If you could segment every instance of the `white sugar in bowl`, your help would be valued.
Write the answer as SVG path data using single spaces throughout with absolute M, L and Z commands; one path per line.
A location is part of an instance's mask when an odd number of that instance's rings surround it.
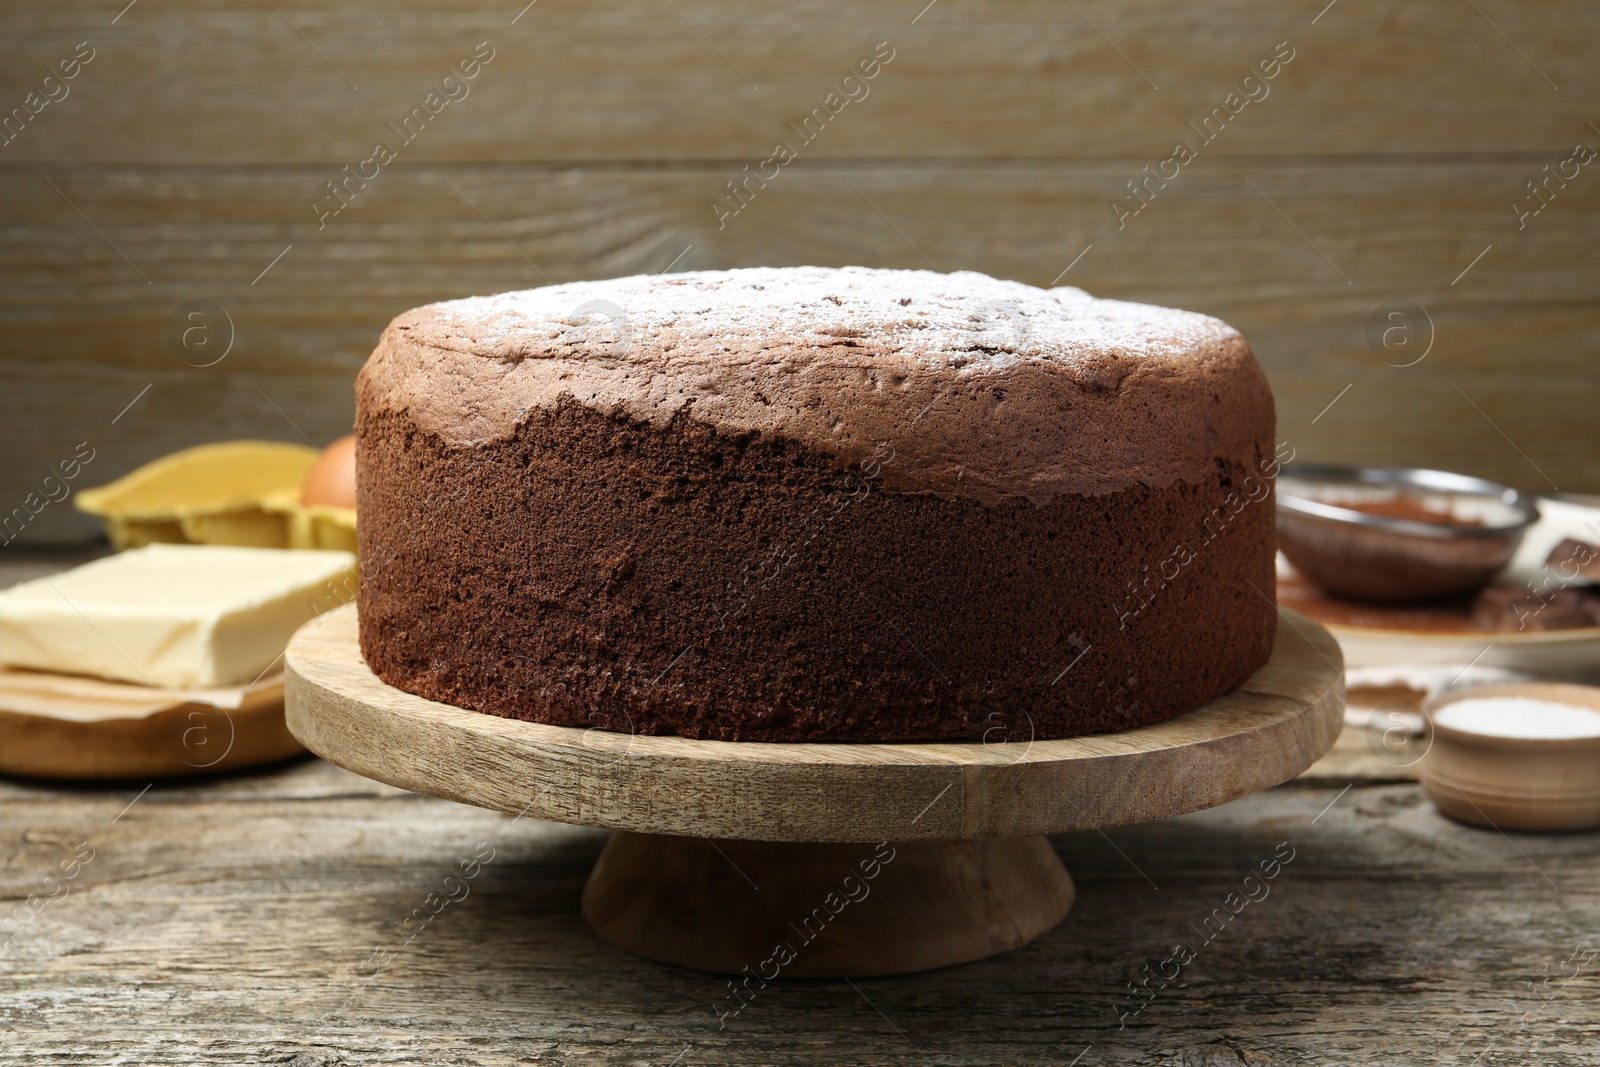
M 1507 830 L 1578 830 L 1600 827 L 1600 688 L 1571 684 L 1521 683 L 1468 688 L 1444 693 L 1425 707 L 1434 738 L 1420 769 L 1422 786 L 1443 814 L 1462 821 Z

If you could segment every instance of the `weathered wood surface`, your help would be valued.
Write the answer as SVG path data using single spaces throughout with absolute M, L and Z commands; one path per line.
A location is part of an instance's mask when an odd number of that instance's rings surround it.
M 490 808 L 591 825 L 653 833 L 771 841 L 842 842 L 945 840 L 1034 834 L 1142 822 L 1220 804 L 1293 778 L 1329 749 L 1343 721 L 1343 658 L 1328 631 L 1302 616 L 1281 616 L 1272 659 L 1242 685 L 1177 719 L 1115 734 L 1050 740 L 1030 738 L 1026 719 L 998 724 L 987 744 L 787 744 L 719 742 L 553 726 L 475 713 L 403 692 L 380 681 L 360 657 L 354 604 L 314 619 L 296 634 L 285 657 L 287 722 L 306 747 L 343 767 L 398 786 Z
M 26 1 L 0 10 L 0 110 L 20 105 L 48 69 L 89 39 L 97 55 L 0 155 L 0 514 L 8 514 L 80 440 L 98 448 L 83 484 L 106 480 L 183 444 L 246 435 L 324 442 L 349 429 L 352 376 L 390 316 L 431 300 L 577 278 L 677 269 L 812 263 L 972 269 L 1041 284 L 1060 279 L 1106 295 L 1191 307 L 1223 316 L 1249 336 L 1275 384 L 1285 438 L 1307 459 L 1435 465 L 1542 489 L 1598 490 L 1594 418 L 1600 180 L 1587 165 L 1520 227 L 1512 205 L 1584 140 L 1600 146 L 1589 105 L 1600 86 L 1592 51 L 1600 10 L 1584 4 L 1310 2 L 1140 3 L 818 4 L 760 11 L 726 0 L 654 5 L 549 1 L 465 10 L 416 0 L 378 7 L 365 0 L 306 6 L 219 0 L 176 6 L 139 2 L 119 16 L 97 4 Z M 497 50 L 464 99 L 450 104 L 322 230 L 310 204 L 481 40 Z M 1109 207 L 1283 40 L 1295 58 L 1123 229 Z M 746 164 L 759 164 L 880 40 L 895 57 L 740 213 L 720 226 L 710 204 Z M 176 306 L 211 299 L 231 316 L 237 340 L 226 361 L 204 370 L 179 363 L 162 334 Z M 1379 304 L 1403 298 L 1425 309 L 1438 336 L 1427 359 L 1413 367 L 1387 366 L 1367 345 L 1367 321 Z M 28 523 L 28 540 L 79 539 L 94 524 L 55 503 Z
M 1267 4 L 1254 0 L 1218 0 L 1202 9 L 1153 0 L 1131 3 L 1006 0 L 981 7 L 949 3 L 824 0 L 769 10 L 710 0 L 666 5 L 555 0 L 487 2 L 468 10 L 412 0 L 375 5 L 365 0 L 256 6 L 232 0 L 137 6 L 110 25 L 120 5 L 17 0 L 0 12 L 0 57 L 18 90 L 86 36 L 99 52 L 60 107 L 12 148 L 33 161 L 276 164 L 346 162 L 483 40 L 496 51 L 456 113 L 452 102 L 412 151 L 429 162 L 706 160 L 767 151 L 785 123 L 803 116 L 882 40 L 895 54 L 864 100 L 877 123 L 831 128 L 818 154 L 848 158 L 1115 156 L 1137 143 L 1155 152 L 1170 148 L 1168 129 L 1198 118 L 1283 40 L 1294 56 L 1272 87 L 1255 128 L 1217 143 L 1215 151 L 1246 155 L 1545 151 L 1574 137 L 1600 84 L 1580 38 L 1596 16 L 1582 1 L 1470 6 L 1427 0 L 1398 9 L 1368 0 L 1343 0 L 1314 23 L 1324 3 Z M 1298 110 L 1271 110 L 1280 95 L 1296 97 Z M 44 121 L 74 126 L 46 140 Z
M 902 978 L 774 983 L 720 1030 L 715 1008 L 731 998 L 723 979 L 639 960 L 604 943 L 580 921 L 579 894 L 605 835 L 405 794 L 311 760 L 273 773 L 153 789 L 117 819 L 141 788 L 74 790 L 23 784 L 0 785 L 0 896 L 9 912 L 85 841 L 95 857 L 0 953 L 0 1064 L 293 1062 L 301 1067 L 390 1063 L 915 1064 L 1090 1064 L 1591 1064 L 1600 1039 L 1595 918 L 1600 902 L 1600 855 L 1592 836 L 1502 835 L 1446 822 L 1412 785 L 1288 785 L 1214 810 L 1155 824 L 1054 838 L 1079 892 L 1064 923 L 1022 950 L 973 964 Z M 1209 946 L 1194 931 L 1282 841 L 1295 851 L 1263 901 L 1247 906 Z M 1198 957 L 1119 1030 L 1131 980 L 1170 957 L 1177 941 L 1193 941 Z M 407 918 L 475 857 L 482 864 L 466 895 L 424 922 Z

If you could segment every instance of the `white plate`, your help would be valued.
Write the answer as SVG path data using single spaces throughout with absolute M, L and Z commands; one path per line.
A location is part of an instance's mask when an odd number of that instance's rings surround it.
M 1475 665 L 1580 679 L 1600 680 L 1600 627 L 1536 633 L 1451 633 L 1437 634 L 1340 626 L 1323 622 L 1340 643 L 1349 667 Z

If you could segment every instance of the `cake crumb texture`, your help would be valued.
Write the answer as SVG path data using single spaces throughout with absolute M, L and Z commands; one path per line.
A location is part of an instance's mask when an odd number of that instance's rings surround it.
M 883 491 L 877 479 L 838 472 L 829 457 L 782 439 L 726 435 L 681 413 L 663 429 L 568 402 L 534 414 L 511 439 L 474 449 L 455 449 L 395 413 L 364 418 L 361 427 L 361 650 L 376 674 L 395 686 L 451 705 L 558 725 L 725 740 L 981 740 L 994 744 L 1125 729 L 1188 711 L 1244 680 L 1269 658 L 1274 630 L 1273 576 L 1271 500 L 1250 501 L 1235 515 L 1222 503 L 1252 472 L 1240 463 L 1216 464 L 1203 484 L 1056 499 L 1041 508 L 1019 497 L 1000 504 Z M 1181 567 L 1172 557 L 1179 543 L 1194 553 Z

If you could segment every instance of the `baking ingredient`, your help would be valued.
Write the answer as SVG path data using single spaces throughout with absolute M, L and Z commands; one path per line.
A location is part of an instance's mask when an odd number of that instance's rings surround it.
M 1600 585 L 1600 546 L 1566 537 L 1552 549 L 1546 561 L 1548 568 L 1554 568 L 1560 581 L 1596 585 Z
M 1481 527 L 1485 524 L 1481 518 L 1457 516 L 1448 509 L 1448 505 L 1431 506 L 1426 502 L 1410 496 L 1401 495 L 1390 498 L 1358 501 L 1328 501 L 1339 507 L 1378 517 L 1425 523 L 1473 527 Z
M 1493 586 L 1481 590 L 1472 607 L 1472 623 L 1480 629 L 1493 632 L 1544 632 L 1600 626 L 1600 596 L 1585 588 L 1557 588 L 1547 590 L 1548 597 L 1532 591 L 1528 589 Z
M 306 475 L 300 501 L 307 506 L 324 505 L 347 508 L 356 508 L 355 471 L 355 437 L 347 436 L 332 442 L 323 452 L 321 457 Z
M 1525 697 L 1497 696 L 1462 699 L 1440 708 L 1433 717 L 1436 724 L 1465 732 L 1510 738 L 1566 739 L 1600 737 L 1600 711 L 1572 704 Z
M 0 664 L 61 673 L 82 674 L 151 685 L 210 686 L 249 682 L 275 662 L 296 628 L 322 611 L 349 599 L 355 583 L 356 558 L 349 552 L 158 544 L 98 560 L 64 573 L 26 582 L 0 593 Z

